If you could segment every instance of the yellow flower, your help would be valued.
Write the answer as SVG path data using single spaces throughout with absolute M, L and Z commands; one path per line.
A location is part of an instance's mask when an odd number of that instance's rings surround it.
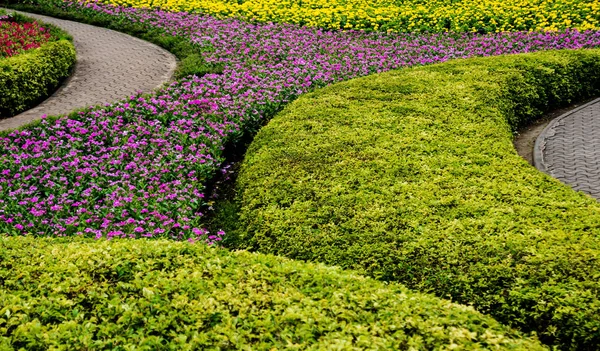
M 447 0 L 428 0 L 425 6 L 422 0 L 406 0 L 402 2 L 389 0 L 303 0 L 300 6 L 298 0 L 246 0 L 241 4 L 232 0 L 99 0 L 109 4 L 137 7 L 158 7 L 166 10 L 200 12 L 220 17 L 237 17 L 253 19 L 260 21 L 274 21 L 298 24 L 302 23 L 329 29 L 350 28 L 364 28 L 378 30 L 385 22 L 385 27 L 394 31 L 405 31 L 416 27 L 435 32 L 446 31 L 445 23 L 450 23 L 452 28 L 459 30 L 473 30 L 472 23 L 483 26 L 503 24 L 496 30 L 511 30 L 515 27 L 505 23 L 513 21 L 519 29 L 526 30 L 536 29 L 553 30 L 558 27 L 570 27 L 582 30 L 593 29 L 600 29 L 600 2 L 596 0 L 544 0 L 540 1 L 524 0 L 458 0 L 451 3 Z M 342 25 L 343 16 L 354 24 L 347 23 Z

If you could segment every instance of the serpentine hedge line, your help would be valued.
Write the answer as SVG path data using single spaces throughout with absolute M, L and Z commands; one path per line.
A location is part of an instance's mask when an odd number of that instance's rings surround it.
M 44 23 L 44 26 L 48 27 L 55 40 L 49 42 L 36 49 L 28 50 L 16 56 L 0 59 L 0 117 L 10 117 L 30 108 L 53 93 L 61 82 L 69 76 L 76 61 L 76 52 L 69 35 L 57 27 Z M 19 22 L 29 22 L 34 20 L 21 15 L 15 15 L 15 20 Z
M 583 51 L 563 51 L 463 60 L 385 73 L 345 82 L 304 95 L 285 109 L 257 134 L 241 167 L 237 186 L 240 209 L 234 246 L 355 269 L 382 280 L 403 282 L 408 287 L 473 306 L 478 310 L 523 331 L 536 332 L 543 342 L 563 350 L 597 350 L 600 346 L 600 204 L 534 169 L 516 154 L 512 144 L 513 130 L 545 112 L 600 93 L 600 50 Z
M 432 350 L 457 348 L 463 350 L 544 350 L 537 340 L 523 336 L 476 312 L 470 307 L 458 305 L 434 297 L 412 292 L 397 284 L 387 284 L 334 268 L 245 252 L 233 252 L 173 241 L 120 240 L 89 243 L 85 241 L 17 237 L 0 239 L 0 350 L 82 349 L 139 350 L 272 350 L 277 349 L 310 350 Z

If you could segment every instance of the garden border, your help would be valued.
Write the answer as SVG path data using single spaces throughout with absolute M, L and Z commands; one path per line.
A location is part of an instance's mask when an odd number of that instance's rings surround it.
M 140 90 L 147 92 L 159 88 L 173 78 L 177 63 L 175 56 L 157 45 L 117 31 L 31 13 L 23 13 L 44 22 L 50 22 L 69 29 L 73 32 L 78 52 L 79 63 L 75 65 L 73 72 L 53 94 L 39 104 L 15 116 L 0 120 L 0 130 L 10 130 L 22 128 L 39 120 L 40 116 L 44 114 L 52 116 L 68 115 L 75 110 L 117 101 Z M 114 55 L 108 56 L 102 52 L 106 50 Z M 127 81 L 122 80 L 124 73 L 128 77 Z M 90 42 L 89 36 L 95 39 Z

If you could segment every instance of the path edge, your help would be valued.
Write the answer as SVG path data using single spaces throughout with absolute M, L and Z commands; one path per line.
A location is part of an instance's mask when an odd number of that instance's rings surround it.
M 589 106 L 600 102 L 600 98 L 597 98 L 585 104 L 563 114 L 559 116 L 554 119 L 545 127 L 537 138 L 534 145 L 533 156 L 533 161 L 534 165 L 538 170 L 551 176 L 552 175 L 544 161 L 544 153 L 546 145 L 546 139 L 554 135 L 554 129 L 560 121 L 573 114 Z

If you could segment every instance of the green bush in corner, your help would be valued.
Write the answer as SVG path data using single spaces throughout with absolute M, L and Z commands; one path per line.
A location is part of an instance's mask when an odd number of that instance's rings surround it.
M 412 292 L 397 284 L 387 284 L 335 268 L 293 261 L 266 255 L 237 252 L 172 241 L 118 240 L 97 242 L 16 237 L 0 239 L 0 350 L 285 350 L 524 350 L 544 350 L 537 340 L 525 337 L 476 312 L 470 307 L 458 305 L 430 296 Z
M 464 60 L 385 73 L 334 85 L 303 96 L 291 104 L 258 133 L 243 162 L 237 185 L 240 220 L 229 245 L 305 260 L 317 261 L 354 269 L 383 280 L 402 282 L 411 288 L 470 305 L 500 321 L 528 332 L 535 331 L 543 342 L 563 350 L 598 350 L 600 346 L 600 203 L 535 170 L 516 154 L 512 144 L 512 131 L 521 124 L 540 116 L 543 112 L 600 93 L 600 50 L 551 52 Z
M 61 82 L 68 77 L 76 61 L 75 49 L 68 35 L 55 27 L 51 26 L 51 31 L 59 40 L 49 42 L 36 49 L 32 49 L 15 56 L 0 60 L 0 117 L 9 117 L 28 109 L 54 92 Z M 23 16 L 18 16 L 23 20 Z

